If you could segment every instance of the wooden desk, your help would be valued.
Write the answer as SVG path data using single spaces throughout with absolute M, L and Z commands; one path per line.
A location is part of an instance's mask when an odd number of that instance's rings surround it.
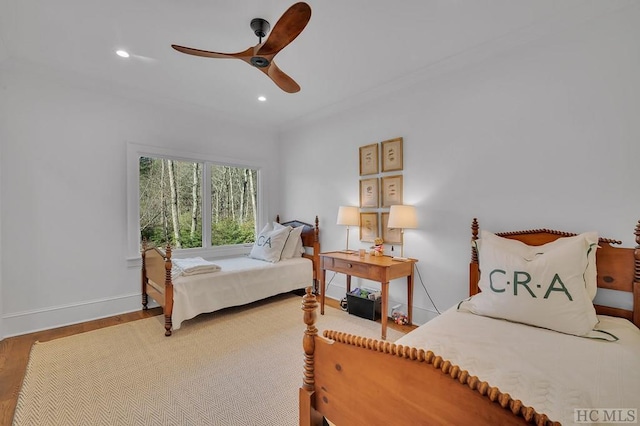
M 374 256 L 368 254 L 360 258 L 358 253 L 349 254 L 342 252 L 328 252 L 319 254 L 321 269 L 320 279 L 321 297 L 321 314 L 324 314 L 326 270 L 329 270 L 346 274 L 347 278 L 347 292 L 351 291 L 351 276 L 381 282 L 381 307 L 382 339 L 386 339 L 388 311 L 388 296 L 389 282 L 394 279 L 407 277 L 408 321 L 412 325 L 412 312 L 414 265 L 418 260 L 412 259 L 405 261 L 394 260 L 388 256 Z

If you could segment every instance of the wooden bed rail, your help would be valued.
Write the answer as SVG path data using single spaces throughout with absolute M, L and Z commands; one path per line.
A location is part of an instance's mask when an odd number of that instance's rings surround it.
M 558 424 L 499 390 L 429 351 L 330 330 L 319 336 L 315 324 L 318 302 L 309 287 L 301 303 L 306 327 L 303 339 L 304 359 L 303 383 L 299 391 L 300 425 L 321 425 L 323 416 L 337 424 L 440 424 L 513 425 L 532 424 L 549 426 Z M 322 363 L 316 363 L 316 356 L 321 359 Z M 357 396 L 351 394 L 357 388 Z

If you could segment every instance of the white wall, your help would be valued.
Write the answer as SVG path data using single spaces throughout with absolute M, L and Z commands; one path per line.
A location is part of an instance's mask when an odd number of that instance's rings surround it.
M 494 231 L 545 227 L 577 232 L 595 229 L 607 237 L 623 240 L 624 246 L 634 246 L 633 229 L 640 216 L 638 181 L 640 154 L 640 7 L 636 6 L 529 44 L 518 50 L 415 85 L 390 96 L 283 132 L 281 149 L 289 154 L 283 159 L 282 210 L 301 217 L 320 215 L 323 251 L 344 248 L 345 228 L 335 225 L 338 205 L 358 205 L 358 147 L 400 136 L 404 137 L 404 203 L 418 206 L 420 229 L 405 232 L 405 254 L 419 259 L 418 267 L 425 285 L 440 310 L 448 308 L 467 296 L 470 229 L 472 217 L 478 217 L 483 228 Z M 418 277 L 414 294 L 414 320 L 420 324 L 433 316 L 432 308 Z M 391 304 L 406 303 L 405 285 L 391 283 Z M 336 276 L 327 293 L 337 298 L 344 296 L 344 277 Z M 357 230 L 353 230 L 351 241 L 357 241 Z
M 1 223 L 2 281 L 2 302 L 0 308 L 4 324 L 3 337 L 140 309 L 140 273 L 138 268 L 128 268 L 126 259 L 127 233 L 126 143 L 131 142 L 223 157 L 227 159 L 242 159 L 267 165 L 266 197 L 269 216 L 275 217 L 278 205 L 278 159 L 275 134 L 220 121 L 209 111 L 192 111 L 188 107 L 172 108 L 130 99 L 91 85 L 32 71 L 30 66 L 15 65 L 1 70 L 0 114 L 3 126 L 0 158 L 2 205 Z

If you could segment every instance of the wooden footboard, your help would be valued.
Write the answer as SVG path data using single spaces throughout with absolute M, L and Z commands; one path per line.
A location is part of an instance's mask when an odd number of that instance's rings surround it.
M 503 393 L 499 390 L 429 351 L 404 346 L 334 331 L 326 331 L 319 337 L 315 325 L 318 302 L 308 287 L 302 305 L 306 330 L 303 338 L 304 358 L 304 370 L 303 383 L 299 391 L 300 425 L 321 425 L 323 417 L 338 425 L 372 424 L 509 425 L 535 424 L 540 425 L 558 425 L 542 414 Z
M 148 300 L 148 295 L 159 304 L 163 309 L 165 320 L 165 336 L 170 336 L 172 333 L 172 320 L 171 318 L 173 306 L 173 285 L 171 275 L 171 256 L 172 254 L 171 247 L 167 245 L 165 255 L 155 247 L 148 247 L 143 243 L 142 253 L 141 251 L 142 265 L 141 271 L 142 277 L 142 301 L 143 309 L 147 310 Z

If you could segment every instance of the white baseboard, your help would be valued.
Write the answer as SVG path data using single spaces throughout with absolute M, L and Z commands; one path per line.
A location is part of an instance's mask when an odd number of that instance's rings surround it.
M 121 314 L 131 312 L 142 309 L 141 293 L 131 294 L 92 300 L 26 311 L 6 314 L 2 318 L 4 334 L 0 339 L 65 326 Z

